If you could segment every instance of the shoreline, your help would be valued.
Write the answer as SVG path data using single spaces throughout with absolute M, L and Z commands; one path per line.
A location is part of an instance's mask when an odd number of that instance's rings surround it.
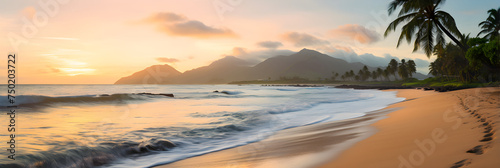
M 495 125 L 500 117 L 492 115 L 488 117 L 481 110 L 464 107 L 471 111 L 460 112 L 460 101 L 465 106 L 460 96 L 465 96 L 474 94 L 482 98 L 484 88 L 476 88 L 442 93 L 412 89 L 389 90 L 398 92 L 397 97 L 406 97 L 406 100 L 389 106 L 378 112 L 372 112 L 362 117 L 352 119 L 305 126 L 280 131 L 276 134 L 262 141 L 186 159 L 157 167 L 161 168 L 182 167 L 323 167 L 458 167 L 466 165 L 500 165 L 499 161 L 492 159 L 500 157 L 500 147 L 492 148 L 496 144 L 494 131 L 499 128 Z M 338 127 L 344 123 L 348 122 L 352 126 L 363 122 L 353 121 L 373 117 L 363 126 L 357 125 L 357 131 L 346 131 L 342 137 L 340 132 L 347 127 Z M 500 93 L 500 88 L 485 88 L 490 92 Z M 483 122 L 474 115 L 480 113 L 485 116 Z M 488 101 L 483 98 L 482 101 L 468 99 L 469 103 Z M 478 138 L 487 138 L 488 133 L 491 140 L 483 142 Z M 479 129 L 486 129 L 491 126 L 490 132 L 486 133 Z M 486 112 L 489 113 L 500 108 L 496 107 Z M 449 115 L 444 122 L 443 113 Z M 345 133 L 358 136 L 347 137 Z M 497 106 L 499 100 L 497 95 L 495 99 Z M 459 127 L 452 130 L 446 128 Z M 420 149 L 423 143 L 424 150 Z M 429 150 L 425 150 L 426 144 Z M 486 162 L 480 162 L 478 158 Z
M 376 133 L 378 131 L 369 125 L 385 118 L 387 114 L 397 110 L 397 108 L 386 108 L 368 112 L 363 116 L 349 119 L 333 121 L 291 128 L 279 131 L 263 140 L 245 145 L 205 154 L 162 165 L 154 166 L 159 168 L 180 167 L 258 167 L 313 167 L 318 166 L 325 162 L 329 161 L 331 156 L 339 155 L 340 153 L 356 143 Z M 295 160 L 303 160 L 298 162 Z M 291 163 L 292 159 L 295 162 Z
M 482 88 L 468 89 L 442 93 L 432 92 L 428 95 L 417 96 L 413 99 L 389 106 L 390 107 L 399 107 L 403 109 L 388 114 L 388 118 L 373 124 L 380 132 L 358 143 L 327 163 L 319 167 L 398 167 L 402 168 L 425 167 L 498 167 L 500 163 L 500 144 L 495 133 L 499 128 L 500 115 L 499 114 L 500 88 Z M 398 95 L 407 96 L 412 93 L 405 90 L 398 90 Z
M 384 109 L 368 112 L 364 116 L 348 119 L 315 124 L 291 128 L 279 131 L 272 135 L 260 141 L 240 146 L 193 157 L 163 165 L 154 166 L 158 168 L 195 167 L 268 167 L 316 167 L 329 160 L 331 156 L 335 156 L 357 143 L 375 134 L 377 130 L 370 126 L 372 124 L 380 120 L 385 118 L 387 114 L 397 110 L 397 108 Z

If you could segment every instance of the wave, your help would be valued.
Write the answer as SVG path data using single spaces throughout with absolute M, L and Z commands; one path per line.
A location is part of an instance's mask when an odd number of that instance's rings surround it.
M 228 91 L 224 90 L 220 91 L 216 90 L 212 92 L 215 93 L 219 93 L 229 95 L 237 95 L 242 93 L 244 92 L 238 91 Z
M 296 91 L 299 89 L 289 89 L 279 88 L 275 90 L 282 91 Z
M 153 93 L 122 93 L 118 94 L 112 94 L 90 95 L 70 96 L 52 97 L 48 96 L 32 95 L 24 95 L 16 96 L 14 105 L 4 101 L 0 102 L 0 107 L 3 107 L 15 105 L 20 106 L 18 105 L 31 106 L 39 106 L 52 104 L 57 103 L 95 103 L 115 101 L 138 100 L 143 100 L 151 98 L 157 98 L 174 97 L 174 94 L 167 94 L 161 93 L 157 94 Z
M 76 149 L 73 149 L 58 153 L 43 152 L 38 154 L 31 154 L 19 156 L 17 157 L 21 160 L 25 160 L 30 162 L 10 164 L 0 164 L 0 167 L 4 168 L 16 168 L 35 167 L 42 168 L 65 167 L 72 167 L 87 168 L 105 165 L 108 164 L 117 159 L 129 156 L 138 156 L 145 155 L 157 151 L 167 151 L 177 146 L 177 145 L 170 141 L 165 139 L 151 139 L 140 143 L 134 142 L 110 143 L 102 143 L 97 147 L 84 147 Z

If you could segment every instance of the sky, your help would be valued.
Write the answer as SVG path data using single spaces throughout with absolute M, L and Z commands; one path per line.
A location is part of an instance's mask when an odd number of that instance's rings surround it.
M 428 73 L 428 64 L 434 60 L 435 56 L 428 57 L 420 51 L 413 53 L 413 44 L 409 45 L 405 43 L 396 48 L 399 31 L 383 38 L 383 33 L 388 24 L 397 16 L 388 16 L 387 9 L 390 0 L 212 0 L 191 0 L 187 1 L 157 0 L 126 1 L 122 0 L 25 0 L 21 1 L 3 0 L 0 4 L 0 52 L 5 55 L 1 60 L 7 62 L 7 55 L 12 52 L 17 54 L 16 70 L 19 84 L 111 84 L 120 78 L 156 64 L 168 64 L 182 72 L 207 65 L 226 56 L 235 56 L 256 63 L 277 55 L 288 55 L 299 51 L 303 48 L 313 49 L 337 58 L 341 58 L 351 62 L 361 62 L 371 66 L 385 66 L 390 59 L 412 59 L 416 61 L 418 72 Z M 460 32 L 476 36 L 479 31 L 478 23 L 487 18 L 487 10 L 500 7 L 500 2 L 493 0 L 472 1 L 468 0 L 447 0 L 442 8 L 454 17 Z M 0 64 L 0 68 L 7 69 L 5 64 Z M 6 80 L 6 73 L 0 76 Z

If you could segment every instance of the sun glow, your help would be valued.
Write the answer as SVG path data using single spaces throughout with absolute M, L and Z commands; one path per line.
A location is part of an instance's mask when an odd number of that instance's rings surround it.
M 221 13 L 211 3 L 216 1 L 161 1 L 147 0 L 122 4 L 115 1 L 73 1 L 65 3 L 53 3 L 58 7 L 46 8 L 35 1 L 13 1 L 6 5 L 0 5 L 0 34 L 8 35 L 0 39 L 0 50 L 4 53 L 10 52 L 15 45 L 18 50 L 19 66 L 23 68 L 18 75 L 23 83 L 29 84 L 52 83 L 71 83 L 75 84 L 93 82 L 111 84 L 121 78 L 142 70 L 150 66 L 168 63 L 181 72 L 209 65 L 214 61 L 230 55 L 236 56 L 256 62 L 285 53 L 297 52 L 306 47 L 329 55 L 354 59 L 364 55 L 372 55 L 381 60 L 387 55 L 399 58 L 420 59 L 431 63 L 435 57 L 427 58 L 422 51 L 412 53 L 413 45 L 402 45 L 396 49 L 398 35 L 392 35 L 382 38 L 384 31 L 395 16 L 387 16 L 387 4 L 352 1 L 317 2 L 276 0 L 272 1 L 248 1 L 227 6 L 227 11 Z M 481 16 L 477 13 L 467 13 L 463 10 L 482 11 L 498 4 L 495 0 L 485 0 L 478 3 L 471 1 L 446 6 L 445 10 L 451 11 L 460 30 L 466 33 L 477 34 L 480 30 L 477 26 L 480 16 L 486 18 L 486 11 Z M 262 46 L 261 42 L 270 42 L 276 46 L 272 47 Z M 428 66 L 421 66 L 419 70 L 422 74 L 428 71 Z M 246 53 L 232 53 L 233 48 L 240 48 Z M 284 35 L 291 36 L 284 39 Z
M 59 70 L 63 73 L 68 76 L 74 76 L 86 74 L 89 74 L 95 71 L 95 69 L 91 69 L 85 68 L 86 69 L 70 68 L 55 68 Z

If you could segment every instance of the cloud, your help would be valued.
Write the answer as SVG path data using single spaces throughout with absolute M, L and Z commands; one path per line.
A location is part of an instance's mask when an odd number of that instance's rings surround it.
M 174 36 L 181 36 L 197 38 L 203 38 L 226 37 L 230 37 L 232 38 L 237 36 L 232 30 L 224 28 L 217 28 L 208 26 L 200 21 L 194 20 L 190 20 L 186 17 L 178 14 L 172 13 L 157 13 L 143 20 L 147 23 L 153 24 L 157 26 L 157 30 L 166 34 Z
M 337 45 L 332 48 L 336 51 L 337 50 L 341 50 L 347 52 L 354 52 L 354 51 L 351 47 L 345 46 L 343 46 Z
M 164 63 L 174 63 L 179 62 L 179 60 L 174 58 L 159 57 L 156 57 L 158 58 L 154 58 L 158 61 Z
M 232 56 L 239 56 L 247 54 L 247 50 L 245 48 L 239 47 L 234 47 L 232 51 Z
M 144 20 L 144 21 L 149 22 L 176 22 L 188 20 L 186 19 L 188 18 L 182 15 L 177 14 L 168 12 L 160 12 L 155 14 L 145 19 Z
M 219 37 L 236 37 L 236 36 L 232 30 L 226 29 L 221 29 L 210 27 L 199 21 L 192 20 L 186 22 L 167 25 L 159 26 L 159 30 L 166 33 L 170 35 L 179 36 L 184 36 L 200 38 Z
M 238 47 L 234 47 L 231 54 L 222 55 L 223 57 L 228 56 L 234 56 L 238 58 L 242 59 L 248 62 L 252 65 L 255 65 L 263 61 L 268 58 L 275 57 L 273 56 L 285 55 L 287 56 L 297 52 L 286 50 L 279 50 L 273 49 L 259 50 L 249 51 L 245 48 Z
M 263 41 L 256 44 L 259 46 L 265 48 L 271 49 L 275 49 L 284 45 L 280 42 L 276 41 Z
M 355 62 L 359 62 L 371 67 L 385 67 L 389 63 L 391 59 L 395 59 L 399 61 L 399 58 L 389 55 L 388 54 L 383 57 L 376 56 L 372 54 L 365 54 L 359 55 L 354 52 L 347 52 L 343 50 L 336 50 L 336 51 L 332 53 L 328 53 L 328 55 L 329 55 L 336 58 L 342 59 L 346 61 L 351 63 Z
M 389 63 L 391 59 L 396 59 L 399 63 L 401 59 L 395 56 L 389 55 L 391 54 L 385 54 L 382 58 L 381 56 L 377 56 L 368 53 L 366 54 L 359 55 L 352 51 L 353 52 L 348 52 L 344 50 L 340 49 L 327 53 L 329 55 L 333 57 L 341 59 L 351 63 L 355 62 L 359 62 L 371 67 L 386 67 L 388 63 Z M 406 60 L 414 60 L 417 67 L 417 71 L 426 74 L 429 72 L 428 67 L 430 63 L 429 61 L 420 59 L 418 58 L 414 59 L 408 58 L 403 58 Z
M 48 68 L 52 71 L 50 72 L 56 73 L 60 73 L 61 71 L 61 70 L 56 68 L 50 67 Z
M 74 41 L 79 40 L 78 38 L 74 38 L 60 37 L 40 37 L 40 39 L 44 39 L 55 40 L 61 40 Z
M 66 74 L 68 76 L 72 76 L 83 75 L 91 73 L 95 71 L 95 69 L 83 68 L 56 68 Z
M 325 40 L 322 40 L 311 35 L 304 33 L 293 32 L 289 32 L 287 33 L 286 33 L 281 36 L 283 40 L 293 43 L 296 47 L 316 46 L 326 45 L 330 43 L 329 42 Z
M 376 42 L 380 40 L 380 36 L 376 31 L 368 29 L 360 25 L 354 24 L 347 24 L 345 25 L 339 26 L 339 27 L 330 31 L 333 36 L 338 37 L 343 37 L 351 39 L 363 44 L 368 44 Z
M 97 69 L 90 68 L 87 62 L 82 61 L 77 58 L 69 58 L 87 54 L 81 50 L 67 49 L 58 49 L 53 52 L 39 55 L 43 57 L 42 65 L 43 63 L 47 64 L 47 69 L 45 71 L 50 73 L 54 73 L 65 76 L 69 76 L 86 75 L 94 73 Z
M 27 6 L 29 7 L 25 7 L 21 12 L 24 16 L 30 19 L 33 18 L 33 17 L 36 13 L 37 12 L 35 8 L 32 6 Z
M 414 60 L 417 67 L 417 71 L 422 72 L 424 74 L 428 74 L 430 70 L 429 69 L 430 61 L 425 60 L 417 58 L 415 59 Z
M 417 58 L 415 59 L 414 60 L 414 61 L 418 68 L 429 68 L 430 63 L 429 61 Z

